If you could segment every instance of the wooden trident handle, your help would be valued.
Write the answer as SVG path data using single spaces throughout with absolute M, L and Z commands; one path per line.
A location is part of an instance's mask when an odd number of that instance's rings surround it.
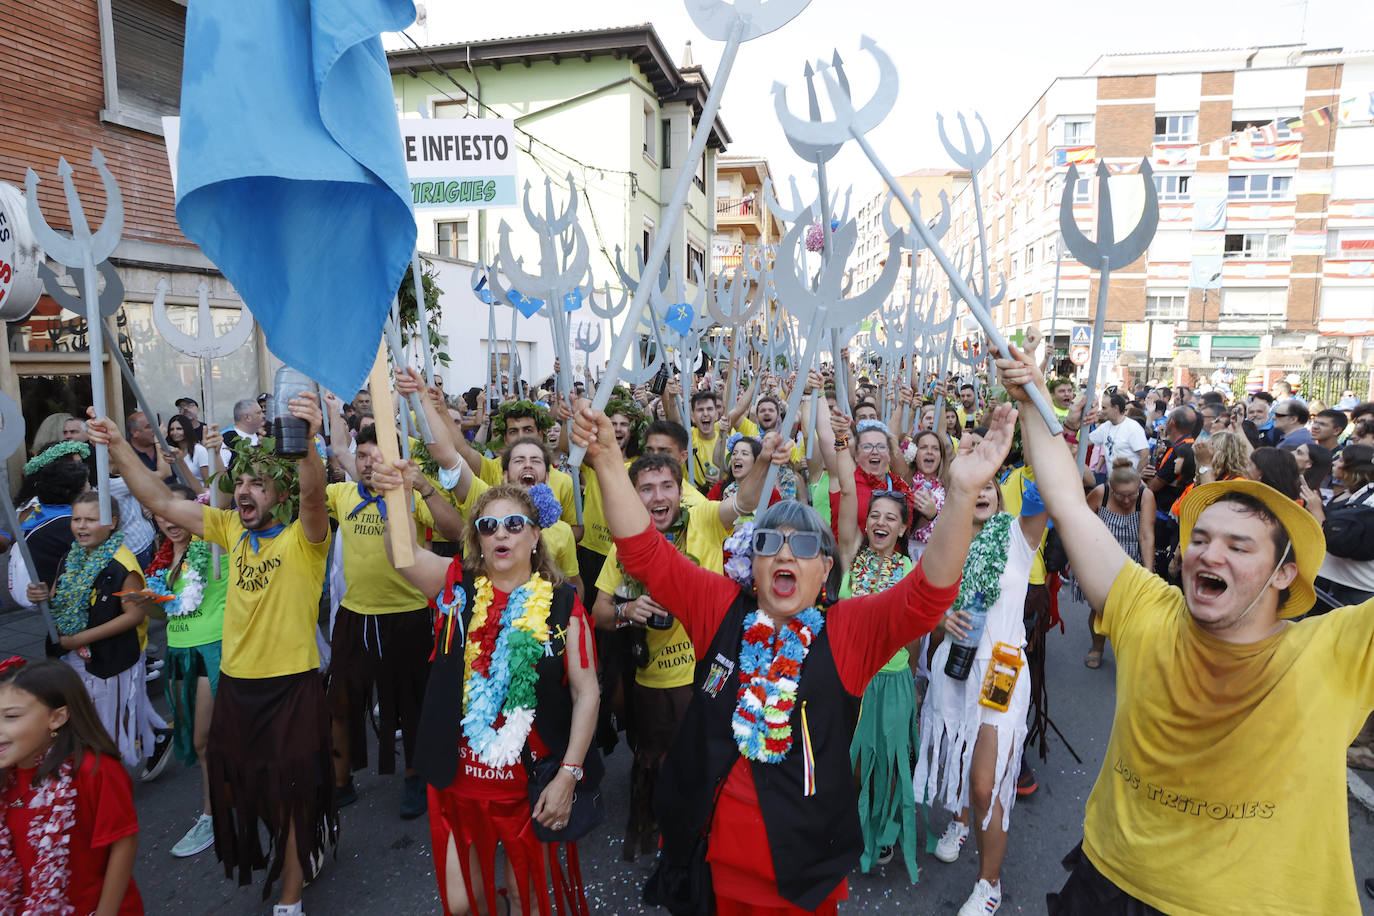
M 400 457 L 395 419 L 395 410 L 390 382 L 385 337 L 379 344 L 378 355 L 367 381 L 371 395 L 379 449 L 385 462 L 390 465 Z M 398 569 L 413 566 L 414 560 L 411 540 L 408 534 L 409 526 L 402 523 L 410 509 L 407 489 L 403 488 L 385 493 L 386 514 L 390 521 L 389 530 L 393 564 Z

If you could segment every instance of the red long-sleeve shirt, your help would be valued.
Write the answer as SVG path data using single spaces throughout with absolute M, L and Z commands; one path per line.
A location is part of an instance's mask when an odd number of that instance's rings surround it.
M 854 696 L 861 696 L 875 673 L 901 648 L 933 629 L 957 595 L 958 583 L 942 589 L 930 585 L 919 565 L 892 588 L 875 594 L 841 600 L 827 610 L 825 623 L 835 664 L 844 688 Z M 729 773 L 714 816 L 708 852 L 717 894 L 761 906 L 793 908 L 779 893 L 752 771 L 742 755 Z M 708 648 L 741 587 L 732 580 L 694 565 L 650 526 L 637 536 L 616 539 L 618 555 L 627 573 L 643 583 L 683 625 L 691 639 L 698 660 Z M 842 882 L 827 900 L 846 899 L 848 882 Z

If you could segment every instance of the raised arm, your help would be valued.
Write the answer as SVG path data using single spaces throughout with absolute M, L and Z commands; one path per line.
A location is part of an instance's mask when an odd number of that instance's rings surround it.
M 770 465 L 785 465 L 791 458 L 791 443 L 783 439 L 775 429 L 764 435 L 760 456 L 744 479 L 740 481 L 734 497 L 720 503 L 718 511 L 721 525 L 729 530 L 741 515 L 753 513 L 766 501 L 762 492 Z
M 417 541 L 415 523 L 412 513 L 404 513 L 404 520 L 386 517 L 385 525 L 404 524 L 412 545 L 414 560 L 413 565 L 397 569 L 401 576 L 423 594 L 431 598 L 439 594 L 445 584 L 450 561 L 421 546 Z M 385 493 L 405 487 L 404 476 L 408 462 L 398 459 L 392 467 L 380 462 L 373 466 L 372 485 L 378 492 Z M 388 558 L 393 564 L 391 540 L 388 536 L 383 538 Z M 446 501 L 439 499 L 430 501 L 435 504 Z
M 122 478 L 132 494 L 145 509 L 170 521 L 197 536 L 204 537 L 203 507 L 198 503 L 176 497 L 157 474 L 146 467 L 120 432 L 117 425 L 108 418 L 87 420 L 88 434 L 92 443 L 107 445 L 111 460 L 121 471 Z
M 830 479 L 828 492 L 841 494 L 838 505 L 838 520 L 839 544 L 843 561 L 847 567 L 858 552 L 862 534 L 857 520 L 858 502 L 854 459 L 848 448 L 836 448 L 834 444 L 837 434 L 848 439 L 849 419 L 841 414 L 831 415 L 828 410 L 818 413 L 817 424 L 817 433 L 822 443 L 829 442 L 830 446 L 827 456 L 827 467 Z
M 326 476 L 323 462 L 314 446 L 315 437 L 319 434 L 322 424 L 322 416 L 317 395 L 312 392 L 302 392 L 288 401 L 290 414 L 308 423 L 307 454 L 298 461 L 298 482 L 300 490 L 299 518 L 306 537 L 312 543 L 322 543 L 330 534 L 329 516 L 326 498 Z
M 1105 525 L 1087 505 L 1076 464 L 1069 450 L 1059 437 L 1049 431 L 1038 411 L 1031 409 L 1022 414 L 1022 441 L 1025 454 L 1035 472 L 1038 489 L 1059 531 L 1075 575 L 1089 604 L 1098 608 L 1104 607 L 1111 586 L 1129 559 Z M 1038 386 L 1047 402 L 1050 397 L 1041 374 L 1031 358 L 1012 344 L 1010 357 L 999 356 L 996 363 L 1000 377 L 1010 396 L 1019 402 L 1029 403 L 1028 388 Z
M 351 479 L 357 480 L 356 461 L 351 449 L 352 441 L 346 421 L 342 414 L 342 403 L 338 396 L 331 393 L 326 395 L 326 408 L 330 413 L 330 446 L 334 459 Z

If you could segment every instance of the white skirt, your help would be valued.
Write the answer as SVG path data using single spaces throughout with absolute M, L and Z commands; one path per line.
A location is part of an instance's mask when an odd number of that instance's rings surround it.
M 981 725 L 992 725 L 997 735 L 997 759 L 993 796 L 1002 806 L 1002 830 L 1008 830 L 1023 748 L 1028 730 L 1027 722 L 1030 699 L 1029 671 L 1023 667 L 1015 685 L 1007 712 L 1003 712 L 981 705 L 978 701 L 990 659 L 976 659 L 965 682 L 949 678 L 944 671 L 952 642 L 946 637 L 934 654 L 930 666 L 930 686 L 922 709 L 920 726 L 921 746 L 913 781 L 915 798 L 939 803 L 956 814 L 969 806 L 970 792 L 968 775 Z M 980 827 L 986 830 L 991 818 L 991 808 Z
M 140 754 L 140 731 L 147 730 L 144 747 L 151 751 L 153 738 L 151 729 L 146 722 L 141 723 L 139 695 L 146 697 L 142 659 L 124 671 L 110 678 L 100 678 L 89 673 L 81 656 L 75 651 L 68 651 L 60 659 L 78 674 L 90 697 L 100 721 L 116 745 L 125 764 L 135 768 L 146 754 Z

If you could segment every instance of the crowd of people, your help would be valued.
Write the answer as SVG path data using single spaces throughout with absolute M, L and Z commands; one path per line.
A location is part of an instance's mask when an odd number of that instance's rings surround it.
M 454 397 L 413 369 L 398 370 L 389 397 L 402 409 L 379 425 L 370 390 L 345 399 L 303 390 L 277 409 L 303 424 L 315 447 L 284 455 L 261 398 L 236 402 L 229 430 L 204 421 L 188 396 L 164 423 L 136 412 L 123 423 L 55 414 L 38 426 L 18 503 L 36 580 L 11 551 L 10 590 L 19 602 L 46 605 L 58 635 L 44 659 L 0 661 L 0 913 L 140 914 L 132 779 L 156 780 L 172 758 L 202 774 L 175 857 L 214 851 L 228 876 L 247 886 L 259 870 L 276 916 L 295 916 L 340 842 L 339 810 L 359 800 L 354 772 L 400 773 L 397 817 L 428 817 L 439 900 L 448 914 L 587 914 L 577 844 L 620 840 L 623 860 L 657 857 L 643 898 L 676 914 L 837 913 L 851 875 L 900 861 L 905 881 L 918 882 L 924 832 L 941 825 L 933 858 L 951 864 L 973 837 L 979 872 L 959 916 L 998 912 L 1014 805 L 1037 790 L 1032 751 L 1045 755 L 1045 641 L 1064 585 L 1091 608 L 1080 629 L 1087 668 L 1102 669 L 1108 641 L 1119 678 L 1110 742 L 1051 914 L 1351 912 L 1357 908 L 1345 810 L 1345 764 L 1374 770 L 1374 402 L 1309 402 L 1286 383 L 1239 397 L 1228 388 L 1110 387 L 1091 398 L 1014 348 L 979 375 L 898 379 L 864 375 L 847 356 L 800 378 L 723 366 L 649 387 L 617 387 L 602 412 L 590 409 L 591 377 L 559 397 L 551 380 L 504 401 L 477 387 Z M 602 824 L 604 757 L 630 755 L 627 823 Z M 1062 428 L 1054 431 L 1028 400 L 1039 387 Z M 148 699 L 154 679 L 165 681 L 169 720 Z M 386 459 L 394 415 L 407 458 Z M 110 478 L 98 478 L 92 444 L 109 448 Z M 793 386 L 803 387 L 796 426 L 785 415 Z

